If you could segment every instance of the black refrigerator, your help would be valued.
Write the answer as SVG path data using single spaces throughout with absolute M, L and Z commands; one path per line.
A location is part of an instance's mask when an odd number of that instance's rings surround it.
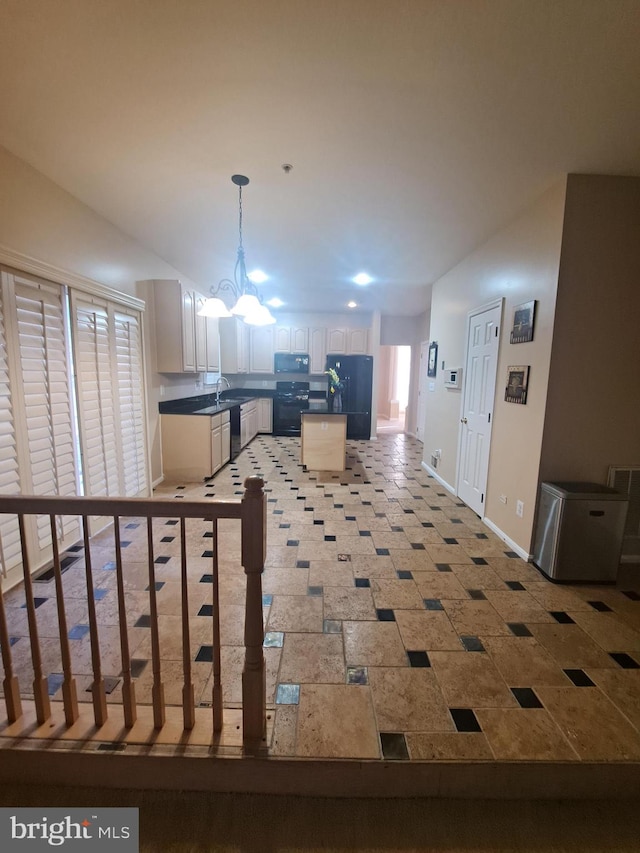
M 326 370 L 333 368 L 337 373 L 344 386 L 342 393 L 342 409 L 347 415 L 347 439 L 369 439 L 371 434 L 372 383 L 373 379 L 373 360 L 372 356 L 356 355 L 328 355 L 326 363 Z

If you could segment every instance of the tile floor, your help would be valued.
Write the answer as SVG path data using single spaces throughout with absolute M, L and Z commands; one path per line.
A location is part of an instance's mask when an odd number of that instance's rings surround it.
M 213 480 L 203 484 L 162 484 L 157 495 L 206 499 L 241 495 L 245 476 L 262 475 L 268 499 L 268 551 L 263 581 L 268 704 L 274 721 L 270 750 L 276 756 L 399 760 L 640 761 L 640 575 L 616 586 L 555 586 L 515 554 L 478 519 L 421 468 L 422 445 L 406 435 L 382 435 L 376 442 L 348 442 L 348 469 L 340 475 L 304 471 L 299 464 L 299 439 L 260 436 Z M 166 701 L 181 703 L 180 592 L 177 541 L 171 521 L 159 520 L 155 528 L 156 580 Z M 220 523 L 222 659 L 225 706 L 239 707 L 245 577 L 239 569 L 238 521 Z M 151 683 L 145 525 L 129 519 L 123 526 L 130 641 L 138 702 L 149 702 Z M 188 524 L 193 667 L 197 701 L 206 704 L 211 697 L 211 616 L 210 547 L 204 523 Z M 113 555 L 108 534 L 93 542 L 94 590 L 110 701 L 118 701 L 121 678 Z M 82 552 L 76 551 L 63 577 L 79 694 L 88 701 L 91 680 Z M 23 590 L 7 594 L 12 650 L 25 696 L 31 679 Z M 41 638 L 57 637 L 53 580 L 35 583 Z M 43 644 L 51 696 L 60 698 L 60 663 L 55 643 Z

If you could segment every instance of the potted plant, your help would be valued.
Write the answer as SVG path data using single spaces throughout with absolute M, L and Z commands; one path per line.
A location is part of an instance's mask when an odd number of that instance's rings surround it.
M 324 372 L 329 376 L 329 391 L 327 399 L 329 410 L 336 412 L 342 412 L 342 392 L 344 389 L 344 384 L 334 368 L 330 368 Z

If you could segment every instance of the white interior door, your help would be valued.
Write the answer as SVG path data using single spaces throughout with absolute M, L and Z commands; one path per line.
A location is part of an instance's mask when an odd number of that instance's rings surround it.
M 422 443 L 424 441 L 426 414 L 426 405 L 429 379 L 427 375 L 428 355 L 429 342 L 422 342 L 420 350 L 419 378 L 418 385 L 417 419 L 416 426 L 416 436 Z
M 458 496 L 479 515 L 483 517 L 487 482 L 499 345 L 499 335 L 502 307 L 498 305 L 471 314 L 469 319 L 466 366 L 464 377 L 464 398 L 461 427 L 460 456 L 458 462 Z

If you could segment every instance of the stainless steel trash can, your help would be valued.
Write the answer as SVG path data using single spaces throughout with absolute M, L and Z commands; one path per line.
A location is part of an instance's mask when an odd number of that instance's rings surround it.
M 629 499 L 608 486 L 587 482 L 542 482 L 541 487 L 536 526 L 533 562 L 553 581 L 575 581 L 613 582 L 617 576 Z

